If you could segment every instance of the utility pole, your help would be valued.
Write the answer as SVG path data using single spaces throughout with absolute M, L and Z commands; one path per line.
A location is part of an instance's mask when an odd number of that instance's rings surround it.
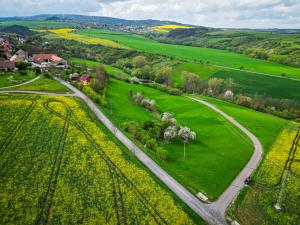
M 284 195 L 285 190 L 288 183 L 289 175 L 290 171 L 288 170 L 286 170 L 286 174 L 284 179 L 281 185 L 281 189 L 276 203 L 274 206 L 276 208 L 274 209 L 281 210 L 283 197 Z

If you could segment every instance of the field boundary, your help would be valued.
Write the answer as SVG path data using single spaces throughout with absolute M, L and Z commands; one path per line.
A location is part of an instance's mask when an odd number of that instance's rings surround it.
M 266 76 L 279 78 L 284 79 L 288 79 L 300 82 L 300 77 L 299 75 L 299 79 L 288 77 L 286 77 L 278 75 L 271 74 L 259 72 L 257 72 L 246 70 L 236 68 L 232 67 L 223 66 L 215 64 L 207 64 L 207 65 L 216 67 L 226 69 L 238 71 L 250 73 L 264 75 Z M 209 77 L 213 75 L 213 74 L 209 76 Z

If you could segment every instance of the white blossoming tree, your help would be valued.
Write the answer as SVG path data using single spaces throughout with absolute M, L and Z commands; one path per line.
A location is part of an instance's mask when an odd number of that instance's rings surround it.
M 180 127 L 179 131 L 178 132 L 178 136 L 180 137 L 184 144 L 184 158 L 186 154 L 186 150 L 185 145 L 189 143 L 190 140 L 195 140 L 196 138 L 196 133 L 190 130 L 190 128 L 186 127 Z
M 165 112 L 162 114 L 161 121 L 166 121 L 171 119 L 172 117 L 172 113 L 166 112 Z
M 166 140 L 170 140 L 176 137 L 177 133 L 177 127 L 175 126 L 169 126 L 164 132 L 164 139 Z

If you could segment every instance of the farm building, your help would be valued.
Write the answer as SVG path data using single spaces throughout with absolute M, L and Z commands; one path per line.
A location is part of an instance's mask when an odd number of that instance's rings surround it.
M 91 77 L 87 74 L 85 74 L 80 77 L 80 82 L 84 85 L 88 85 L 91 79 Z
M 10 59 L 10 61 L 15 62 L 29 61 L 28 60 L 28 54 L 27 52 L 22 50 L 18 50 Z
M 11 47 L 9 42 L 8 40 L 4 38 L 0 38 L 0 58 L 9 59 L 11 55 L 10 56 L 10 51 Z
M 79 80 L 79 76 L 80 77 L 78 73 L 72 73 L 74 74 L 70 74 L 69 79 L 73 81 L 75 81 Z
M 15 68 L 15 63 L 7 60 L 0 60 L 0 71 L 10 71 L 15 69 L 16 67 Z
M 55 54 L 34 54 L 30 60 L 32 63 L 33 67 L 45 68 L 53 66 L 54 67 L 60 68 L 64 68 L 67 67 L 67 61 L 59 57 Z

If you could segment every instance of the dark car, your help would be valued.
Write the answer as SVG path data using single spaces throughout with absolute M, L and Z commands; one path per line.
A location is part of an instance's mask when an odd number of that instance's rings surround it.
M 249 185 L 252 181 L 251 177 L 247 177 L 244 182 L 244 184 Z

